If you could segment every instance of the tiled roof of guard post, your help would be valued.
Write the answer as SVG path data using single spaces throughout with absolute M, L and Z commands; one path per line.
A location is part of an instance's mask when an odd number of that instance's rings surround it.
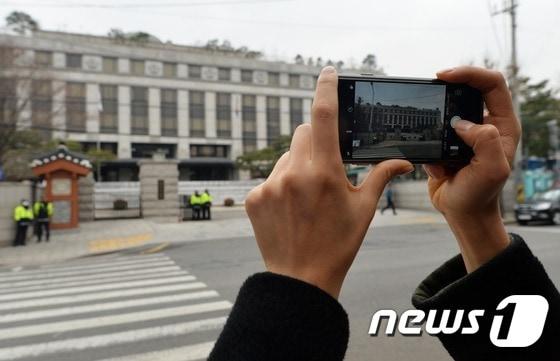
M 49 153 L 38 156 L 33 159 L 30 164 L 32 168 L 48 164 L 49 163 L 61 159 L 74 163 L 83 167 L 91 169 L 92 165 L 89 159 L 88 159 L 83 155 L 78 153 L 70 152 L 66 146 L 61 145 L 55 150 Z

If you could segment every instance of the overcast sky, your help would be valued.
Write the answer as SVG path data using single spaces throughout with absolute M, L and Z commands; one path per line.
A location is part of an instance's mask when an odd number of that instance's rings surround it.
M 4 17 L 14 9 L 23 10 L 38 20 L 44 29 L 105 35 L 112 26 L 128 31 L 143 30 L 160 38 L 182 44 L 201 44 L 212 38 L 228 39 L 236 46 L 245 45 L 264 52 L 271 59 L 291 60 L 296 54 L 359 63 L 367 53 L 375 53 L 379 63 L 389 75 L 431 77 L 439 69 L 470 62 L 481 63 L 485 56 L 494 59 L 502 69 L 508 64 L 510 54 L 509 17 L 504 15 L 490 17 L 490 8 L 501 9 L 504 0 L 236 0 L 2 0 L 0 4 L 0 16 Z M 550 79 L 556 87 L 560 85 L 560 0 L 519 0 L 519 28 L 518 43 L 521 72 L 536 79 Z

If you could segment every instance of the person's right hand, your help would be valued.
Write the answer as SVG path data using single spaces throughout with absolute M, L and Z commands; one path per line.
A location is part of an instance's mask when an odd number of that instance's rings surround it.
M 465 83 L 481 91 L 489 113 L 485 118 L 483 124 L 475 124 L 467 120 L 461 120 L 453 124 L 455 130 L 465 143 L 473 148 L 474 156 L 469 164 L 457 172 L 453 172 L 441 165 L 425 165 L 424 167 L 430 177 L 428 183 L 429 193 L 433 204 L 446 218 L 458 241 L 467 270 L 471 272 L 491 259 L 509 245 L 509 238 L 501 219 L 499 207 L 499 195 L 510 173 L 521 132 L 519 123 L 515 116 L 510 95 L 504 77 L 499 72 L 473 67 L 458 67 L 437 74 L 439 79 L 453 83 Z

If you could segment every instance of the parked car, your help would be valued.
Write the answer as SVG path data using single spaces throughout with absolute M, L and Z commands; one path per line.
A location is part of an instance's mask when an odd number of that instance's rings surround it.
M 560 189 L 554 189 L 544 192 L 538 193 L 529 201 L 525 203 L 516 205 L 515 208 L 515 214 L 518 224 L 524 225 L 531 221 L 543 221 L 555 224 L 560 226 Z

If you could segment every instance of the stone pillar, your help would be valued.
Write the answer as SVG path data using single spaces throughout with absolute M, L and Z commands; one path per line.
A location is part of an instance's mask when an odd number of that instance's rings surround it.
M 118 86 L 118 98 L 119 102 L 118 109 L 118 130 L 119 134 L 118 141 L 118 158 L 123 159 L 132 158 L 131 149 L 131 143 L 130 139 L 131 125 L 130 87 L 126 86 Z
M 280 129 L 281 135 L 289 135 L 291 134 L 290 111 L 290 99 L 287 97 L 281 97 L 280 100 Z
M 178 179 L 179 175 L 178 168 L 178 162 L 175 160 L 167 160 L 159 156 L 155 155 L 153 160 L 143 160 L 139 162 L 140 196 L 142 217 L 160 222 L 178 222 L 180 219 L 180 212 L 178 192 Z
M 78 182 L 78 192 L 79 214 L 79 221 L 82 222 L 93 221 L 95 217 L 94 210 L 94 190 L 95 182 L 93 178 L 93 174 L 91 173 L 84 177 L 80 178 Z
M 266 101 L 266 96 L 262 95 L 258 95 L 256 99 L 256 112 L 257 134 L 257 149 L 261 149 L 266 147 L 268 145 L 267 136 Z

